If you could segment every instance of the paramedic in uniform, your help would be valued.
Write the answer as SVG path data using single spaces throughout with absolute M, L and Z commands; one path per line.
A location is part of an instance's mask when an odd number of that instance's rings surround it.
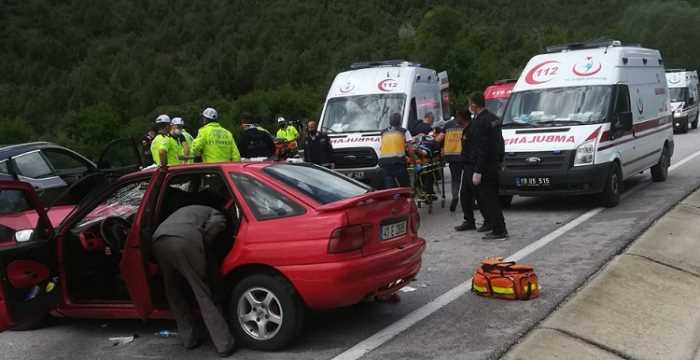
M 464 163 L 462 157 L 462 134 L 464 130 L 468 125 L 468 116 L 466 111 L 461 110 L 456 112 L 456 118 L 447 122 L 442 133 L 437 136 L 437 141 L 443 143 L 443 158 L 448 164 L 451 176 L 451 198 L 450 211 L 455 212 L 459 202 L 461 180 L 464 167 Z
M 407 129 L 401 127 L 402 116 L 399 113 L 395 113 L 390 116 L 390 127 L 384 130 L 381 134 L 379 157 L 379 165 L 384 174 L 384 182 L 385 188 L 402 187 L 410 187 L 410 183 L 406 161 L 406 153 L 413 151 L 408 147 L 408 143 L 413 139 Z
M 176 320 L 180 338 L 185 348 L 190 349 L 197 347 L 201 340 L 197 331 L 192 305 L 188 298 L 190 289 L 194 296 L 211 339 L 221 357 L 230 356 L 235 349 L 235 342 L 221 310 L 213 301 L 211 288 L 208 284 L 213 280 L 208 277 L 207 250 L 215 246 L 226 226 L 226 218 L 222 213 L 211 207 L 199 205 L 181 207 L 159 225 L 152 237 L 153 255 L 158 263 L 163 274 L 166 294 L 170 307 Z
M 478 91 L 469 95 L 469 109 L 474 115 L 474 119 L 470 126 L 472 136 L 469 157 L 472 168 L 471 183 L 477 191 L 480 207 L 485 214 L 487 229 L 479 229 L 485 231 L 492 231 L 482 238 L 486 240 L 506 239 L 508 235 L 499 199 L 499 173 L 504 154 L 504 143 L 501 130 L 500 120 L 486 109 L 483 94 Z M 467 183 L 470 177 L 465 168 L 463 177 Z

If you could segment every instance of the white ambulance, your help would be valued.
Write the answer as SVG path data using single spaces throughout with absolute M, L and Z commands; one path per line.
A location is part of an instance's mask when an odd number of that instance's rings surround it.
M 666 78 L 669 89 L 671 105 L 671 109 L 673 113 L 674 131 L 678 133 L 687 133 L 690 126 L 695 130 L 698 126 L 698 76 L 696 71 L 687 71 L 679 69 L 672 69 L 666 71 Z
M 377 185 L 381 184 L 381 178 L 378 166 L 378 155 L 381 131 L 389 127 L 389 118 L 394 112 L 403 116 L 403 127 L 412 131 L 426 113 L 433 113 L 435 123 L 449 116 L 448 81 L 446 72 L 439 73 L 404 60 L 391 61 L 358 63 L 351 66 L 351 70 L 340 73 L 336 76 L 329 90 L 320 121 L 319 128 L 328 133 L 334 149 L 335 170 L 357 179 Z
M 635 46 L 624 46 L 618 41 L 572 44 L 549 47 L 547 53 L 536 56 L 530 60 L 513 90 L 502 119 L 505 148 L 504 168 L 500 180 L 502 200 L 508 203 L 513 195 L 532 196 L 555 195 L 599 194 L 604 205 L 615 206 L 619 201 L 623 180 L 649 168 L 654 181 L 664 181 L 667 177 L 670 160 L 674 150 L 672 119 L 663 61 L 659 51 Z

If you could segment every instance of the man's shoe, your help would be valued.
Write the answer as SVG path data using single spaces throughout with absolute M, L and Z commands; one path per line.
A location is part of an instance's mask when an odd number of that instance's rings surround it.
M 481 238 L 484 240 L 504 240 L 508 238 L 508 233 L 506 232 L 502 232 L 500 233 L 490 233 Z
M 460 225 L 456 227 L 455 228 L 456 231 L 461 231 L 476 230 L 476 227 L 474 223 L 465 221 Z
M 452 199 L 449 208 L 450 212 L 455 212 L 457 208 L 458 204 L 458 199 Z
M 477 232 L 481 233 L 485 232 L 492 231 L 492 226 L 487 222 L 486 222 L 476 230 L 478 231 Z
M 218 352 L 218 356 L 222 358 L 226 358 L 232 356 L 236 349 L 236 347 L 235 346 L 231 346 L 231 348 L 227 350 L 222 352 Z

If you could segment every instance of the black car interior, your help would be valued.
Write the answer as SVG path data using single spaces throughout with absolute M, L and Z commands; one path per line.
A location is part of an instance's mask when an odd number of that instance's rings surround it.
M 64 256 L 70 296 L 76 303 L 130 302 L 129 294 L 119 268 L 122 253 L 135 216 L 144 197 L 150 178 L 143 180 L 121 185 L 109 195 L 103 199 L 73 227 L 64 241 Z M 167 177 L 158 197 L 150 197 L 153 220 L 142 222 L 152 224 L 147 230 L 147 235 L 142 230 L 142 240 L 147 272 L 150 279 L 152 302 L 158 307 L 165 308 L 167 304 L 162 285 L 162 279 L 155 261 L 149 255 L 150 236 L 158 225 L 179 208 L 190 205 L 204 205 L 213 207 L 223 212 L 229 220 L 226 233 L 215 243 L 219 245 L 214 254 L 226 254 L 231 247 L 240 219 L 238 208 L 233 200 L 232 193 L 223 179 L 223 175 L 217 172 L 193 172 L 189 171 Z

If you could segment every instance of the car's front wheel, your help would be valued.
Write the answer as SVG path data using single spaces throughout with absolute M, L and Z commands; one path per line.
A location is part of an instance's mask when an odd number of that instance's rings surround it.
M 287 280 L 279 276 L 256 274 L 248 277 L 240 281 L 234 288 L 229 306 L 229 317 L 238 339 L 248 348 L 268 351 L 281 349 L 293 341 L 301 331 L 305 309 L 295 290 Z

